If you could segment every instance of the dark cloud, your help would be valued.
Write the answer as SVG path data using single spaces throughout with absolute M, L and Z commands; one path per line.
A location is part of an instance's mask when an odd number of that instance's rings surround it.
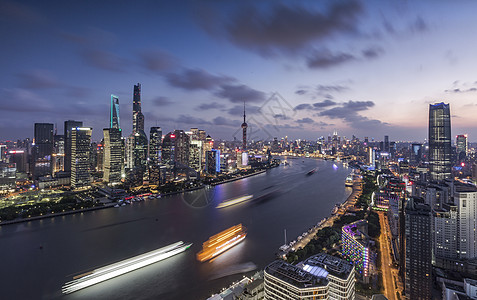
M 222 104 L 216 102 L 213 102 L 209 103 L 205 103 L 201 104 L 198 106 L 197 107 L 198 110 L 202 110 L 219 109 L 223 109 L 225 106 Z
M 264 55 L 273 55 L 279 53 L 292 53 L 308 47 L 311 42 L 322 40 L 336 34 L 353 32 L 357 26 L 357 17 L 362 11 L 361 5 L 356 1 L 331 2 L 324 13 L 319 11 L 299 5 L 285 5 L 278 2 L 266 10 L 258 6 L 241 7 L 235 10 L 232 16 L 225 16 L 218 14 L 206 16 L 210 19 L 202 24 L 212 35 L 221 35 L 240 47 L 252 50 Z M 211 17 L 218 19 L 215 25 L 210 21 Z M 223 32 L 218 32 L 217 28 L 223 28 Z
M 82 52 L 82 56 L 85 61 L 92 66 L 101 69 L 116 72 L 122 72 L 127 66 L 127 61 L 111 52 L 100 50 L 96 50 L 90 49 Z
M 155 106 L 165 106 L 175 103 L 168 98 L 163 96 L 159 96 L 159 97 L 153 99 L 152 102 Z
M 234 81 L 234 79 L 230 77 L 224 76 L 219 75 L 219 76 L 211 74 L 203 70 L 199 69 L 186 69 L 179 73 L 170 73 L 165 76 L 166 81 L 171 85 L 175 87 L 181 88 L 187 90 L 211 90 L 215 89 L 221 85 Z
M 308 110 L 313 109 L 313 106 L 311 104 L 303 103 L 305 104 L 300 104 L 295 107 L 295 110 Z
M 318 85 L 316 88 L 317 91 L 321 93 L 328 92 L 342 92 L 350 89 L 349 88 L 349 87 L 341 85 Z
M 384 51 L 380 48 L 376 47 L 373 47 L 366 49 L 362 51 L 363 57 L 367 59 L 372 59 L 376 58 L 382 54 L 383 52 Z
M 295 90 L 295 94 L 302 95 L 306 94 L 308 92 L 304 89 L 300 89 L 296 91 Z
M 175 121 L 180 124 L 194 124 L 195 126 L 202 125 L 209 125 L 212 123 L 201 118 L 195 117 L 188 115 L 180 115 Z
M 241 84 L 225 84 L 220 86 L 219 90 L 213 94 L 218 97 L 227 99 L 231 102 L 235 103 L 252 102 L 261 102 L 265 100 L 265 93 L 251 88 L 245 85 Z
M 288 120 L 292 119 L 288 116 L 284 114 L 277 114 L 273 115 L 273 118 L 277 120 Z
M 327 99 L 321 102 L 318 102 L 311 104 L 306 103 L 297 105 L 295 108 L 295 110 L 321 110 L 326 107 L 332 106 L 337 104 L 337 103 L 331 100 Z
M 314 69 L 327 68 L 342 64 L 351 61 L 356 60 L 356 57 L 354 55 L 347 53 L 332 53 L 328 50 L 323 51 L 315 51 L 312 55 L 308 56 L 307 61 L 307 67 Z
M 372 119 L 359 115 L 357 112 L 367 110 L 375 105 L 373 101 L 350 101 L 343 103 L 339 106 L 320 112 L 315 115 L 320 116 L 324 116 L 328 117 L 332 119 L 341 119 L 345 122 L 357 129 L 370 129 L 377 126 L 389 125 L 379 120 Z
M 428 30 L 428 26 L 426 22 L 421 18 L 423 17 L 418 16 L 414 22 L 410 25 L 410 30 L 413 32 L 423 32 Z
M 169 70 L 174 67 L 178 65 L 177 59 L 167 53 L 160 50 L 145 50 L 139 54 L 141 62 L 145 69 L 150 71 L 157 72 L 161 72 Z
M 331 106 L 336 105 L 337 103 L 331 100 L 327 99 L 321 102 L 313 103 L 313 107 L 316 109 L 320 109 Z
M 301 119 L 296 120 L 297 123 L 302 124 L 311 124 L 315 122 L 313 119 L 306 117 Z
M 228 114 L 235 116 L 243 116 L 243 109 L 244 109 L 243 105 L 237 105 L 227 110 Z M 248 116 L 252 115 L 259 114 L 260 110 L 260 108 L 259 106 L 247 105 L 246 108 L 246 115 Z
M 19 112 L 48 112 L 57 111 L 53 104 L 36 94 L 26 89 L 17 88 L 15 89 L 4 89 L 0 91 L 0 97 L 3 99 L 8 99 L 8 101 L 0 101 L 0 110 L 4 111 Z
M 461 93 L 472 92 L 476 92 L 477 90 L 477 88 L 473 87 L 472 88 L 464 89 L 456 88 L 449 90 L 445 90 L 446 93 Z
M 220 116 L 213 119 L 212 122 L 214 125 L 227 126 L 235 127 L 239 127 L 241 123 L 241 121 L 236 120 L 232 120 Z
M 84 98 L 90 95 L 91 94 L 91 90 L 88 88 L 80 87 L 70 86 L 66 88 L 66 95 L 70 97 L 80 98 Z
M 31 89 L 40 89 L 57 88 L 63 86 L 54 75 L 50 72 L 46 70 L 30 70 L 29 72 L 17 74 L 21 81 L 20 84 L 21 87 Z
M 43 23 L 47 21 L 46 17 L 42 14 L 28 5 L 17 3 L 13 1 L 8 1 L 2 0 L 4 1 L 0 1 L 0 19 L 7 20 L 19 23 Z

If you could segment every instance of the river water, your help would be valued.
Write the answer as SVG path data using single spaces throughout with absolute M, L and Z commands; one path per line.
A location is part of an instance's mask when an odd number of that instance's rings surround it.
M 278 249 L 284 242 L 284 228 L 289 239 L 293 239 L 325 217 L 329 216 L 334 205 L 343 201 L 352 189 L 344 187 L 344 180 L 351 170 L 338 163 L 309 159 L 289 159 L 289 166 L 281 165 L 262 174 L 209 188 L 142 202 L 136 202 L 131 205 L 4 226 L 0 226 L 0 299 L 204 299 L 246 275 L 250 275 L 272 262 Z M 180 241 L 193 243 L 192 247 L 178 255 L 110 280 L 68 295 L 61 295 L 61 286 L 75 275 Z M 248 236 L 243 242 L 211 261 L 203 263 L 198 262 L 194 256 L 201 250 L 202 243 L 211 236 L 238 223 L 247 227 Z M 224 200 L 246 195 L 258 196 L 276 188 L 278 192 L 271 198 L 258 203 L 244 203 L 220 209 L 216 208 L 217 204 Z M 318 168 L 314 175 L 306 176 L 307 171 Z

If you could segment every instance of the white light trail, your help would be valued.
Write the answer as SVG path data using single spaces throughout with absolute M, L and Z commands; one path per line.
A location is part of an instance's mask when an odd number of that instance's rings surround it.
M 192 244 L 186 244 L 181 241 L 165 247 L 149 252 L 97 269 L 91 272 L 84 273 L 85 275 L 66 283 L 62 288 L 63 293 L 68 294 L 104 281 L 121 275 L 146 266 L 175 255 L 188 249 Z

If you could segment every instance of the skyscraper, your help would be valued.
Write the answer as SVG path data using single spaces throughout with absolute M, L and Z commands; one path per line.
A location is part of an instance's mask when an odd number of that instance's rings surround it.
M 463 134 L 461 135 L 457 135 L 456 138 L 456 148 L 457 160 L 460 162 L 465 160 L 467 154 L 468 144 L 467 134 Z
M 124 164 L 124 157 L 123 159 L 124 147 L 122 137 L 122 133 L 121 129 L 117 128 L 103 128 L 104 140 L 104 148 L 103 181 L 109 184 L 116 184 L 120 183 L 122 176 Z
M 418 199 L 412 198 L 408 202 L 405 212 L 405 234 L 406 238 L 405 249 L 405 289 L 406 299 L 415 300 L 413 299 L 425 300 L 432 299 L 432 267 L 431 232 L 431 211 L 429 205 L 417 202 Z
M 245 153 L 247 146 L 247 132 L 248 124 L 246 122 L 245 105 L 245 101 L 244 103 L 244 116 L 243 114 L 244 121 L 241 126 L 243 131 L 242 152 L 243 150 Z
M 54 125 L 49 123 L 34 123 L 34 141 L 35 145 L 34 152 L 34 164 L 33 173 L 35 180 L 44 175 L 52 174 L 52 159 L 54 144 L 54 138 L 53 131 Z
M 78 127 L 82 127 L 83 123 L 80 121 L 69 120 L 64 122 L 64 151 L 65 155 L 64 162 L 64 171 L 70 173 L 71 171 L 71 139 L 72 129 Z
M 118 97 L 112 94 L 111 95 L 111 102 L 110 121 L 110 128 L 115 128 L 119 129 L 120 127 L 120 120 L 119 105 L 119 101 Z
M 142 114 L 141 107 L 141 84 L 139 83 L 136 85 L 134 85 L 133 94 L 133 132 L 135 132 L 144 131 L 144 115 Z
M 124 151 L 124 146 L 122 138 L 122 131 L 120 127 L 119 110 L 119 100 L 117 96 L 111 94 L 110 128 L 103 129 L 104 139 L 104 162 L 103 167 L 104 171 L 103 176 L 103 181 L 109 184 L 114 185 L 120 183 L 122 177 L 124 165 L 124 159 L 123 155 Z
M 90 148 L 91 140 L 92 128 L 84 127 L 78 127 L 73 129 L 72 128 L 71 137 L 72 137 L 71 141 L 72 145 L 71 148 L 72 152 L 71 157 L 71 185 L 73 189 L 83 188 L 89 186 L 91 182 L 90 171 Z
M 430 104 L 429 113 L 429 163 L 430 179 L 434 181 L 440 181 L 451 177 L 451 171 L 452 165 L 451 158 L 452 154 L 451 149 L 451 132 L 450 111 L 449 104 L 442 103 Z
M 189 160 L 189 153 L 190 139 L 188 135 L 182 130 L 176 130 L 174 131 L 175 139 L 175 144 L 174 161 L 180 165 L 181 166 L 188 166 Z
M 150 127 L 149 151 L 149 179 L 150 183 L 155 184 L 159 183 L 160 177 L 160 165 L 159 165 L 161 157 L 162 141 L 162 131 L 161 127 Z
M 133 169 L 139 172 L 144 173 L 146 169 L 148 148 L 147 137 L 144 131 L 144 116 L 141 111 L 141 86 L 139 83 L 136 85 L 134 85 L 133 94 L 133 130 L 132 134 L 128 138 L 127 145 L 127 164 L 128 168 Z

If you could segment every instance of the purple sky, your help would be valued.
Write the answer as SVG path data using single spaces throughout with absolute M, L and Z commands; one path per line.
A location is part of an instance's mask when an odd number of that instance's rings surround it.
M 451 104 L 453 135 L 468 133 L 472 142 L 477 128 L 477 58 L 476 17 L 477 1 L 200 1 L 0 1 L 0 140 L 32 137 L 34 122 L 57 123 L 59 133 L 63 133 L 63 121 L 70 119 L 79 120 L 92 127 L 95 141 L 102 139 L 102 128 L 108 126 L 110 93 L 119 96 L 121 107 L 121 126 L 127 136 L 132 130 L 132 95 L 134 83 L 142 83 L 142 105 L 146 120 L 146 132 L 152 126 L 161 126 L 165 133 L 177 129 L 201 128 L 217 139 L 239 139 L 243 100 L 246 104 L 253 138 L 281 137 L 315 139 L 337 130 L 339 135 L 376 138 L 381 141 L 386 134 L 393 140 L 424 140 L 427 136 L 428 103 L 445 101 Z

